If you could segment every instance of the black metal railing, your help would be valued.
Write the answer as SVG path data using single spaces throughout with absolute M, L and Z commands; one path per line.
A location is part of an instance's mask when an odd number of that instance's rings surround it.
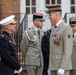
M 72 17 L 76 17 L 76 13 L 65 13 L 65 14 L 64 18 L 63 18 L 65 22 L 69 24 L 69 19 Z
M 16 44 L 16 50 L 17 56 L 21 63 L 23 67 L 25 66 L 24 61 L 22 57 L 21 49 L 20 48 L 20 44 L 22 39 L 22 35 L 25 29 L 27 29 L 28 25 L 27 27 L 27 15 L 24 13 L 15 13 L 16 18 L 17 22 L 17 27 L 18 25 L 17 30 L 17 31 L 13 36 L 15 40 Z

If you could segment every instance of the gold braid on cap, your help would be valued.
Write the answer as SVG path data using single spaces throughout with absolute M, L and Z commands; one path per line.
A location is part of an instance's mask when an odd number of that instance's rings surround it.
M 8 22 L 8 24 L 16 24 L 18 22 L 13 19 L 12 21 Z
M 61 10 L 61 7 L 56 7 L 58 8 L 50 8 L 49 11 Z
M 76 26 L 76 24 L 70 24 L 71 28 L 72 27 Z

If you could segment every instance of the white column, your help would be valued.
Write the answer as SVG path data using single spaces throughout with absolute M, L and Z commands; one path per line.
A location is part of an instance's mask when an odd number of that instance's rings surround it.
M 25 0 L 20 0 L 20 13 L 24 13 L 25 14 L 21 14 L 20 17 L 20 23 L 21 23 L 24 17 L 26 12 L 24 11 L 26 11 L 25 8 Z
M 45 7 L 45 0 L 37 0 L 36 3 L 37 11 L 43 12 Z
M 62 0 L 61 4 L 62 2 L 61 6 L 62 4 L 62 18 L 64 18 L 65 14 L 66 13 L 70 13 L 70 0 Z M 66 19 L 67 24 L 69 24 L 69 17 L 70 19 L 69 15 L 65 16 L 67 17 L 67 21 Z
M 20 0 L 20 13 L 25 13 L 26 9 L 25 11 L 25 0 Z
M 65 13 L 70 12 L 70 0 L 61 0 L 62 13 L 62 17 L 64 17 Z

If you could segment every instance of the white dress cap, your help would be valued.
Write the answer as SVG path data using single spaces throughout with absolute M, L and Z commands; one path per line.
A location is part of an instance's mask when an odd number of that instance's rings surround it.
M 14 19 L 15 15 L 10 15 L 12 16 L 7 17 L 0 21 L 1 26 L 4 26 L 9 24 L 13 22 L 16 23 L 16 21 Z

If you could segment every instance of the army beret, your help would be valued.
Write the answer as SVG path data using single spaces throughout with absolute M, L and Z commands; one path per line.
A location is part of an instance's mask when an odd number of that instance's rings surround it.
M 69 23 L 71 27 L 72 27 L 76 26 L 76 17 L 72 17 L 69 19 Z
M 14 17 L 15 19 L 15 15 L 10 15 L 12 16 L 9 16 L 0 21 L 1 26 L 5 26 L 11 24 L 13 25 L 17 23 L 17 21 L 15 21 Z
M 45 7 L 48 8 L 47 12 L 45 13 L 54 12 L 61 11 L 61 5 L 59 4 L 52 4 L 48 6 Z

